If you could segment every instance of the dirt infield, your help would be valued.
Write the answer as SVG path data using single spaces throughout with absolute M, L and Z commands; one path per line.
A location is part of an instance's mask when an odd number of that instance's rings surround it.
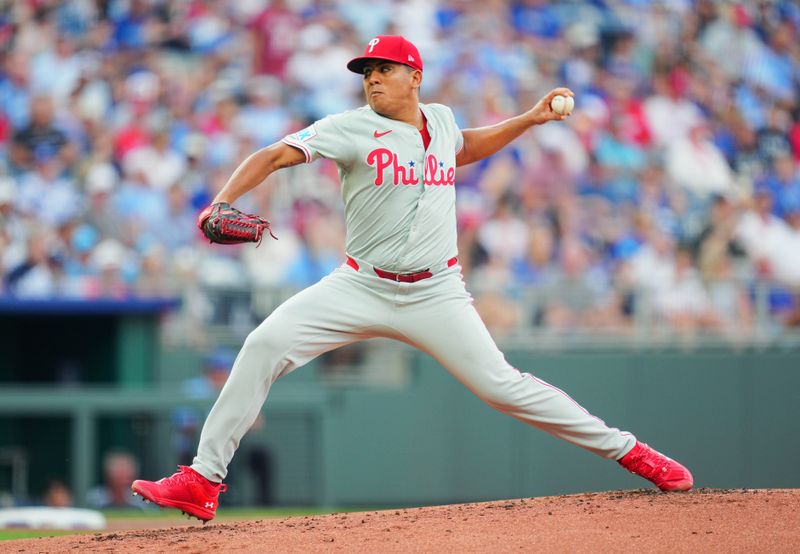
M 128 553 L 132 552 L 202 554 L 213 552 L 408 552 L 566 551 L 573 552 L 800 552 L 800 490 L 718 490 L 702 489 L 688 493 L 665 494 L 649 490 L 597 493 L 455 505 L 290 518 L 169 528 L 0 542 L 0 552 L 31 553 L 76 552 Z

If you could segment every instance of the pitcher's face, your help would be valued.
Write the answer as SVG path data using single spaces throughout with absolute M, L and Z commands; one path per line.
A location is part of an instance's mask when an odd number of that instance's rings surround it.
M 377 113 L 388 116 L 403 111 L 411 104 L 415 105 L 418 100 L 417 94 L 421 81 L 421 72 L 403 64 L 379 60 L 370 60 L 364 65 L 363 85 L 367 101 L 371 108 Z

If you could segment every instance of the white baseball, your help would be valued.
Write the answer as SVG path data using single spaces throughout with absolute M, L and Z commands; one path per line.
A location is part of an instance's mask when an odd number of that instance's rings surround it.
M 556 95 L 552 99 L 550 104 L 552 111 L 560 115 L 568 115 L 573 111 L 574 107 L 574 101 L 573 97 L 569 96 Z

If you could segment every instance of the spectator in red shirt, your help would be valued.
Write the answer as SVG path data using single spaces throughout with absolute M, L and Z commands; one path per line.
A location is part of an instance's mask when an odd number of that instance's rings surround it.
M 253 72 L 260 74 L 269 74 L 281 78 L 285 76 L 287 64 L 294 52 L 299 34 L 303 24 L 302 19 L 287 7 L 285 0 L 274 0 L 249 23 L 253 44 Z

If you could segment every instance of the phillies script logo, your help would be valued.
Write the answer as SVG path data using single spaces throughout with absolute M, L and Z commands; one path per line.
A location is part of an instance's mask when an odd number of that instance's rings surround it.
M 393 185 L 417 185 L 419 181 L 415 161 L 410 161 L 404 164 L 399 162 L 397 154 L 386 148 L 379 148 L 370 152 L 367 156 L 367 164 L 376 168 L 376 175 L 374 183 L 377 187 L 384 183 L 384 170 L 391 168 L 393 176 Z M 444 163 L 439 161 L 434 154 L 428 154 L 425 159 L 423 171 L 423 184 L 429 186 L 455 186 L 455 167 L 445 168 Z

